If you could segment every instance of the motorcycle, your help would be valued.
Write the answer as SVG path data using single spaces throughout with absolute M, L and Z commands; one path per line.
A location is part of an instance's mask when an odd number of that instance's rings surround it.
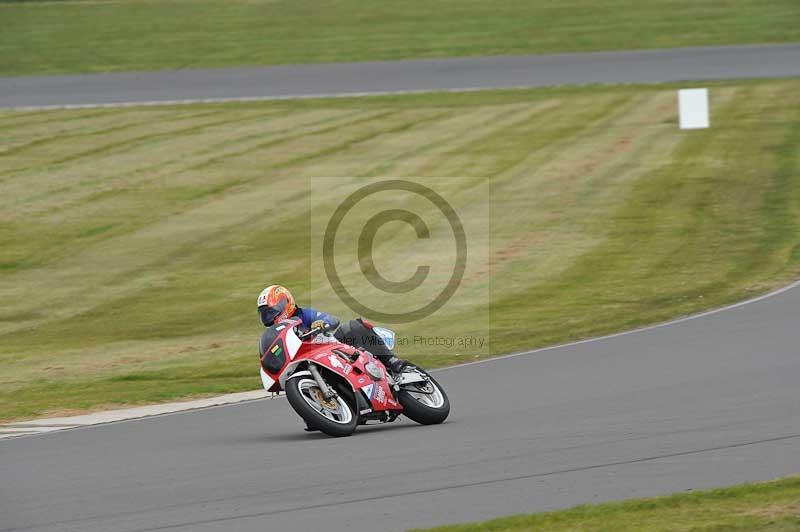
M 358 426 L 369 422 L 388 423 L 403 415 L 418 423 L 426 425 L 442 423 L 449 416 L 450 406 L 446 392 L 431 375 L 418 366 L 409 365 L 398 375 L 394 375 L 369 351 L 343 343 L 328 335 L 324 328 L 315 328 L 305 332 L 300 330 L 301 319 L 291 318 L 267 328 L 260 341 L 261 365 L 260 374 L 264 389 L 273 393 L 284 391 L 292 408 L 306 422 L 307 430 L 318 430 L 328 435 L 338 437 L 351 435 Z M 394 343 L 394 333 L 386 329 L 370 326 L 390 349 Z

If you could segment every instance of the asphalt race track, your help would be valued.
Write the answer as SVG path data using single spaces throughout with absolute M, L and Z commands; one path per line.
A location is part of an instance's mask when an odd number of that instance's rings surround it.
M 661 50 L 522 56 L 479 57 L 446 59 L 221 69 L 12 78 L 0 78 L 0 108 L 189 101 L 285 98 L 424 91 L 547 86 L 569 84 L 656 82 L 800 76 L 800 44 L 784 45 L 712 47 Z
M 361 428 L 352 438 L 338 439 L 303 432 L 301 423 L 283 398 L 2 441 L 0 447 L 0 530 L 74 531 L 227 531 L 392 530 L 564 507 L 581 503 L 644 496 L 772 478 L 800 471 L 800 336 L 797 322 L 800 287 L 757 301 L 715 313 L 638 332 L 439 371 L 437 377 L 450 393 L 454 407 L 451 419 L 441 426 L 424 427 L 405 421 L 381 427 Z

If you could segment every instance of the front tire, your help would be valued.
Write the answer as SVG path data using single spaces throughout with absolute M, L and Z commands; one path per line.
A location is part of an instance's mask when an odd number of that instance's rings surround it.
M 450 412 L 450 405 L 449 400 L 444 390 L 434 378 L 420 368 L 413 368 L 428 379 L 428 382 L 421 382 L 404 385 L 397 393 L 398 399 L 403 407 L 403 414 L 415 422 L 425 425 L 440 424 L 447 418 Z
M 301 376 L 287 379 L 285 387 L 287 398 L 291 406 L 310 428 L 317 429 L 330 436 L 339 437 L 349 436 L 356 430 L 358 423 L 358 416 L 355 409 L 349 401 L 341 394 L 326 400 L 315 380 L 306 376 Z

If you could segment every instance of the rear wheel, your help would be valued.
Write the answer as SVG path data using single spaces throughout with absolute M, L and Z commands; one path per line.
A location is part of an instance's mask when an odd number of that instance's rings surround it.
M 404 384 L 397 393 L 398 399 L 403 407 L 403 414 L 415 422 L 426 425 L 437 424 L 441 423 L 448 417 L 450 410 L 449 400 L 444 390 L 435 379 L 426 372 L 418 368 L 410 369 L 426 377 L 426 381 Z
M 355 413 L 355 409 L 351 404 L 342 394 L 326 399 L 314 378 L 303 376 L 288 379 L 285 386 L 287 398 L 293 408 L 303 419 L 309 428 L 317 429 L 326 434 L 337 437 L 348 436 L 354 432 L 358 423 L 358 417 Z

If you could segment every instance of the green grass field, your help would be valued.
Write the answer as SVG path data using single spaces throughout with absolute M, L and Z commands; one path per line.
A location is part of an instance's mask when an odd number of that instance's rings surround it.
M 205 0 L 77 0 L 73 1 L 0 2 L 0 75 L 171 69 L 300 63 L 507 54 L 522 54 L 800 41 L 800 4 L 795 0 L 653 0 L 641 3 L 627 0 L 510 0 L 498 3 L 475 0 L 408 0 L 401 2 L 278 0 L 221 1 Z
M 729 488 L 678 494 L 670 496 L 594 505 L 585 505 L 562 511 L 508 517 L 479 523 L 428 528 L 426 532 L 489 532 L 562 531 L 587 532 L 613 531 L 617 532 L 696 531 L 745 531 L 784 532 L 800 530 L 800 477 L 790 477 L 770 482 L 750 484 Z
M 413 347 L 401 351 L 424 365 L 442 365 L 617 331 L 726 304 L 780 285 L 796 277 L 800 260 L 800 80 L 712 84 L 712 129 L 679 132 L 674 89 L 665 86 L 528 90 L 355 99 L 0 113 L 0 419 L 7 420 L 259 388 L 255 341 L 261 330 L 254 308 L 256 293 L 270 281 L 290 285 L 301 302 L 311 300 L 344 317 L 352 314 L 336 299 L 318 299 L 324 279 L 311 275 L 308 209 L 316 208 L 308 194 L 309 176 L 339 176 L 343 183 L 371 176 L 463 176 L 452 185 L 464 189 L 464 178 L 489 189 L 490 217 L 480 220 L 491 230 L 486 269 L 476 279 L 489 287 L 444 308 L 426 324 L 427 330 L 398 325 L 399 334 L 436 333 L 456 335 L 489 328 L 490 352 L 459 352 Z

